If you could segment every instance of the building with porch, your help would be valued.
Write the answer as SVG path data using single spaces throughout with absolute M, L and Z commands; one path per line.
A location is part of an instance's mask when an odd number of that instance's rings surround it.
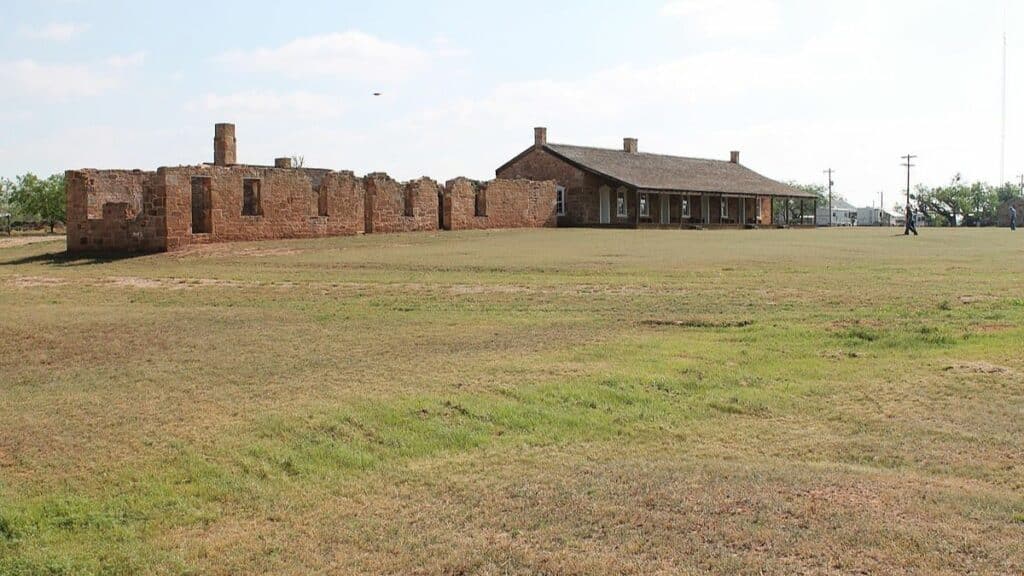
M 552 180 L 558 183 L 556 205 L 559 226 L 698 228 L 752 228 L 773 224 L 773 205 L 783 206 L 780 225 L 799 225 L 807 223 L 802 217 L 789 222 L 789 214 L 814 214 L 816 196 L 763 176 L 740 164 L 739 152 L 732 152 L 729 161 L 640 153 L 636 138 L 625 138 L 621 150 L 577 146 L 548 143 L 546 128 L 535 128 L 533 145 L 496 170 L 498 179 Z

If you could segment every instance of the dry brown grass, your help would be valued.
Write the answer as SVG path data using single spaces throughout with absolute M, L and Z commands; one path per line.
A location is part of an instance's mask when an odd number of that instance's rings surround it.
M 1024 572 L 1024 358 L 1024 303 L 1019 290 L 1024 250 L 1001 230 L 928 231 L 918 239 L 895 238 L 882 231 L 659 232 L 548 230 L 401 235 L 203 247 L 187 253 L 109 260 L 59 258 L 48 244 L 0 250 L 0 574 L 237 574 L 380 573 L 393 574 L 1011 574 Z

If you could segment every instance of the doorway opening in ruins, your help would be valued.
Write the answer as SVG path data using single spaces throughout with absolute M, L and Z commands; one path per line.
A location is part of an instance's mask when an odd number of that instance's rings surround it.
M 212 232 L 211 203 L 211 179 L 208 177 L 191 177 L 191 196 L 192 218 L 191 230 L 193 234 L 207 234 Z
M 445 229 L 444 220 L 444 194 L 442 190 L 438 190 L 438 229 L 440 230 Z

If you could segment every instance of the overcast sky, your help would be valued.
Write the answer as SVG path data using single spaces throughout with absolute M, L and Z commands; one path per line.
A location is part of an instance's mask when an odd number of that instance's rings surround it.
M 638 137 L 641 151 L 727 159 L 732 148 L 742 151 L 741 162 L 771 178 L 824 183 L 823 169 L 836 168 L 836 191 L 860 206 L 876 203 L 882 190 L 889 206 L 905 185 L 900 155 L 919 154 L 913 179 L 939 185 L 959 171 L 968 179 L 999 180 L 1003 29 L 1009 30 L 1009 63 L 1006 180 L 1024 172 L 1023 88 L 1024 8 L 1002 0 L 866 0 L 825 2 L 818 0 L 486 1 L 232 2 L 105 2 L 85 0 L 4 0 L 0 59 L 0 175 L 9 177 L 27 171 L 48 174 L 70 168 L 144 168 L 211 161 L 214 122 L 236 122 L 240 162 L 269 164 L 276 155 L 305 155 L 307 166 L 387 172 L 398 178 L 493 177 L 494 169 L 532 143 L 532 127 L 546 125 L 552 142 L 620 148 L 624 136 Z

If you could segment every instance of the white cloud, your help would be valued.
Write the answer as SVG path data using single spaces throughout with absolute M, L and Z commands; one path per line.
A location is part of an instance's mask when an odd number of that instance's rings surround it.
M 81 97 L 97 96 L 117 87 L 124 79 L 125 69 L 140 65 L 144 59 L 144 54 L 137 53 L 132 55 L 122 56 L 113 56 L 98 62 L 70 63 L 54 63 L 40 62 L 33 59 L 23 59 L 15 61 L 0 61 L 0 83 L 7 88 L 1 96 L 31 98 L 41 98 L 60 101 L 65 101 Z
M 338 33 L 298 38 L 279 47 L 229 51 L 216 57 L 215 61 L 249 70 L 275 72 L 290 76 L 347 76 L 373 80 L 401 80 L 423 69 L 430 59 L 430 54 L 418 48 L 389 42 L 359 31 L 349 31 Z
M 662 13 L 667 16 L 678 17 L 691 24 L 702 34 L 708 37 L 740 37 L 778 30 L 780 23 L 780 9 L 775 0 L 672 0 L 662 6 Z
M 32 39 L 64 42 L 68 41 L 78 36 L 89 29 L 90 25 L 85 23 L 63 22 L 54 22 L 38 27 L 22 26 L 19 31 L 21 36 Z
M 210 112 L 255 116 L 279 115 L 294 116 L 304 118 L 335 118 L 341 115 L 343 108 L 340 100 L 325 95 L 302 91 L 283 93 L 268 91 L 251 90 L 224 94 L 207 93 L 198 101 L 190 103 L 187 108 L 194 111 L 198 109 Z
M 146 56 L 146 52 L 136 52 L 128 55 L 117 55 L 107 58 L 105 62 L 109 66 L 113 68 L 124 68 L 140 66 L 144 63 Z

